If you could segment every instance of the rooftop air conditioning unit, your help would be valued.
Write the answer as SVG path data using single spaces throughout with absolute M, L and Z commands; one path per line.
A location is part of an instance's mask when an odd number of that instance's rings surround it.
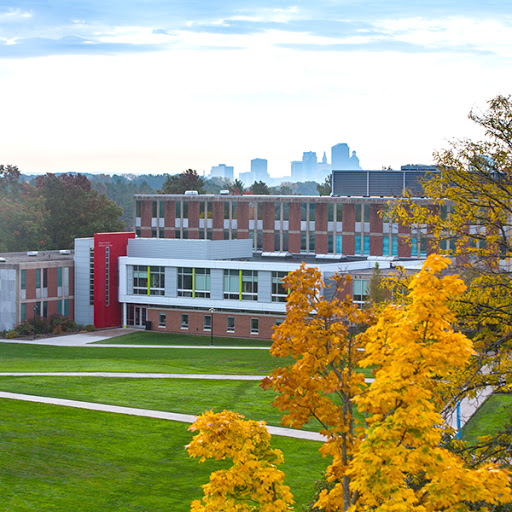
M 30 257 L 37 256 L 38 256 L 39 252 L 37 251 L 29 251 L 28 253 L 27 251 L 27 256 L 32 256 Z

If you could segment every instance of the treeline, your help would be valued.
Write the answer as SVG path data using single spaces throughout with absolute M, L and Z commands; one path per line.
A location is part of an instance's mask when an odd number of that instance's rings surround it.
M 0 165 L 0 252 L 12 252 L 32 250 L 65 249 L 73 248 L 74 238 L 91 236 L 98 232 L 119 231 L 124 229 L 122 208 L 92 187 L 91 181 L 85 175 L 63 174 L 59 175 L 49 174 L 38 176 L 29 182 L 23 180 L 17 167 L 10 165 Z

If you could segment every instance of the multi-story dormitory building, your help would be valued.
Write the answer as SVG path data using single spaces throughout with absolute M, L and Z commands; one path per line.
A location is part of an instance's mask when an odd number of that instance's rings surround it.
M 0 330 L 10 329 L 20 322 L 33 318 L 34 314 L 47 318 L 59 314 L 73 317 L 74 307 L 74 267 L 72 251 L 65 250 L 61 251 L 39 251 L 16 253 L 0 253 Z

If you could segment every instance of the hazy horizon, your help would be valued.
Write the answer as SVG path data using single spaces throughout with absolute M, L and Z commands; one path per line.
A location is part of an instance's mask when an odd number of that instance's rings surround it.
M 181 172 L 188 168 L 208 173 L 211 167 L 222 163 L 235 167 L 235 176 L 250 169 L 251 158 L 267 158 L 270 177 L 290 175 L 290 161 L 301 159 L 304 151 L 315 151 L 320 161 L 325 150 L 330 163 L 330 147 L 344 141 L 358 154 L 362 169 L 399 168 L 407 163 L 432 164 L 432 152 L 446 147 L 452 138 L 481 138 L 484 134 L 466 118 L 472 108 L 485 109 L 485 102 L 498 94 L 508 94 L 512 78 L 512 13 L 510 2 L 479 3 L 455 1 L 422 3 L 399 1 L 306 1 L 299 4 L 288 1 L 208 1 L 188 2 L 153 0 L 144 3 L 91 0 L 73 4 L 60 0 L 44 5 L 34 0 L 20 0 L 10 7 L 0 6 L 0 80 L 3 121 L 0 130 L 1 163 L 17 165 L 23 173 L 68 172 L 156 174 Z

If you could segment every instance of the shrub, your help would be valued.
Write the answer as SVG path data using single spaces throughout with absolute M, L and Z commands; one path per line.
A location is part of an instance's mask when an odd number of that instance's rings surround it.
M 14 330 L 16 331 L 19 336 L 24 336 L 34 334 L 34 325 L 35 327 L 35 334 L 45 334 L 50 333 L 52 329 L 50 325 L 48 320 L 42 317 L 36 317 L 35 321 L 32 319 L 26 320 L 17 325 Z
M 16 331 L 14 330 L 9 330 L 6 334 L 7 339 L 12 339 L 17 337 L 18 335 Z
M 95 327 L 96 326 L 89 324 L 85 326 L 85 330 L 89 332 L 93 332 L 95 331 Z
M 57 335 L 62 334 L 62 327 L 59 325 L 58 325 L 54 327 L 52 332 L 53 332 L 54 335 Z
M 50 324 L 53 330 L 58 327 L 60 328 L 60 332 L 77 332 L 78 328 L 77 324 L 70 318 L 66 316 L 60 315 L 54 315 L 50 320 Z

